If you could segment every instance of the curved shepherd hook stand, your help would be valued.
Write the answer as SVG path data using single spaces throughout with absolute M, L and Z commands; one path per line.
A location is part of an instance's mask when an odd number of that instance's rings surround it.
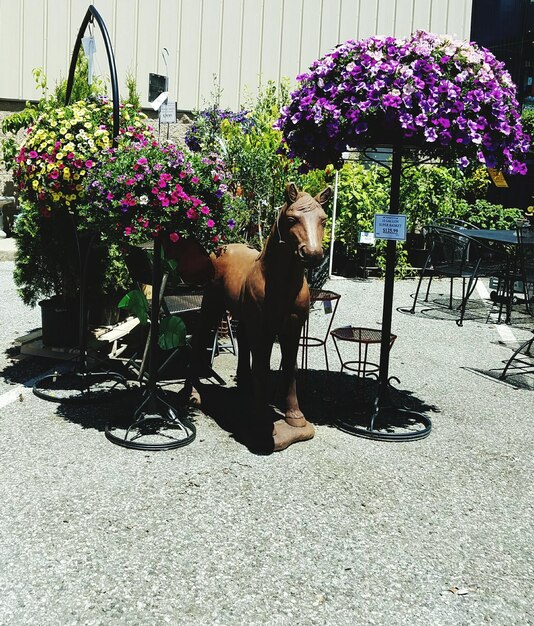
M 33 387 L 34 394 L 42 399 L 58 402 L 83 402 L 106 399 L 107 393 L 119 384 L 128 386 L 125 378 L 116 372 L 92 372 L 88 371 L 87 346 L 87 276 L 90 258 L 97 232 L 87 232 L 87 245 L 82 252 L 80 237 L 74 217 L 70 214 L 73 234 L 75 239 L 80 279 L 79 292 L 79 351 L 73 371 L 57 373 L 45 376 L 38 380 Z M 89 23 L 97 23 L 103 36 L 110 70 L 113 104 L 113 145 L 116 146 L 119 129 L 119 96 L 115 61 L 108 32 L 102 18 L 94 6 L 90 6 L 80 27 L 72 55 L 66 91 L 66 106 L 70 103 L 77 60 L 83 36 Z
M 108 424 L 105 429 L 105 436 L 113 443 L 128 448 L 144 450 L 167 450 L 185 446 L 192 442 L 196 436 L 196 429 L 193 423 L 185 416 L 179 417 L 174 409 L 165 399 L 164 392 L 157 386 L 157 377 L 158 369 L 157 362 L 160 296 L 162 279 L 161 256 L 161 239 L 157 236 L 154 241 L 152 272 L 152 286 L 149 346 L 149 362 L 148 381 L 144 393 L 144 398 L 134 414 L 134 422 L 119 433 L 119 429 L 114 429 Z
M 403 441 L 421 439 L 429 435 L 431 430 L 431 420 L 425 415 L 406 408 L 400 408 L 395 406 L 391 398 L 391 380 L 399 380 L 395 377 L 389 377 L 389 361 L 396 255 L 396 240 L 387 240 L 386 267 L 383 306 L 381 347 L 380 354 L 378 385 L 378 393 L 368 427 L 364 428 L 346 421 L 341 421 L 337 424 L 343 430 L 362 437 L 378 440 Z M 399 210 L 400 186 L 402 167 L 402 149 L 400 145 L 394 144 L 392 151 L 390 201 L 389 214 L 398 214 Z M 399 424 L 403 424 L 403 431 L 398 428 Z

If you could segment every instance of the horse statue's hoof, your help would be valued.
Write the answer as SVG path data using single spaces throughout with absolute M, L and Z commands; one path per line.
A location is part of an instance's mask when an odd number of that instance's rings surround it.
M 274 424 L 273 436 L 274 442 L 274 451 L 279 451 L 283 450 L 293 443 L 308 440 L 314 437 L 315 429 L 309 422 L 305 421 L 304 426 L 300 426 L 298 427 L 289 425 L 285 419 L 279 419 Z

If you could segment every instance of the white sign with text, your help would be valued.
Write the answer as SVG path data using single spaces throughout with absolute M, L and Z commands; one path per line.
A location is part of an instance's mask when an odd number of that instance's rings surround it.
M 177 119 L 176 110 L 176 101 L 170 101 L 162 104 L 159 110 L 159 118 L 161 123 L 176 123 Z
M 406 228 L 407 220 L 405 214 L 376 214 L 374 220 L 374 234 L 376 239 L 394 240 L 401 241 L 406 240 Z

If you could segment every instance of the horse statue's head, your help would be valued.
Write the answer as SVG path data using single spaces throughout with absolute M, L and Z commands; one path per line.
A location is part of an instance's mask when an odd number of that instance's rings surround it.
M 277 232 L 280 242 L 289 245 L 294 251 L 300 261 L 308 267 L 314 267 L 320 264 L 323 258 L 323 250 L 322 243 L 327 216 L 322 206 L 331 198 L 332 190 L 329 186 L 314 197 L 305 192 L 299 192 L 297 188 L 293 183 L 289 183 L 285 190 L 285 204 L 280 211 L 276 224 Z

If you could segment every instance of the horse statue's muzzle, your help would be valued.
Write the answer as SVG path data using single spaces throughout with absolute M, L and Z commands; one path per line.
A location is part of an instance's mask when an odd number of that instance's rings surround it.
M 301 262 L 305 267 L 309 268 L 313 268 L 318 266 L 322 261 L 324 256 L 323 249 L 321 248 L 308 249 L 305 245 L 298 247 L 297 254 Z

